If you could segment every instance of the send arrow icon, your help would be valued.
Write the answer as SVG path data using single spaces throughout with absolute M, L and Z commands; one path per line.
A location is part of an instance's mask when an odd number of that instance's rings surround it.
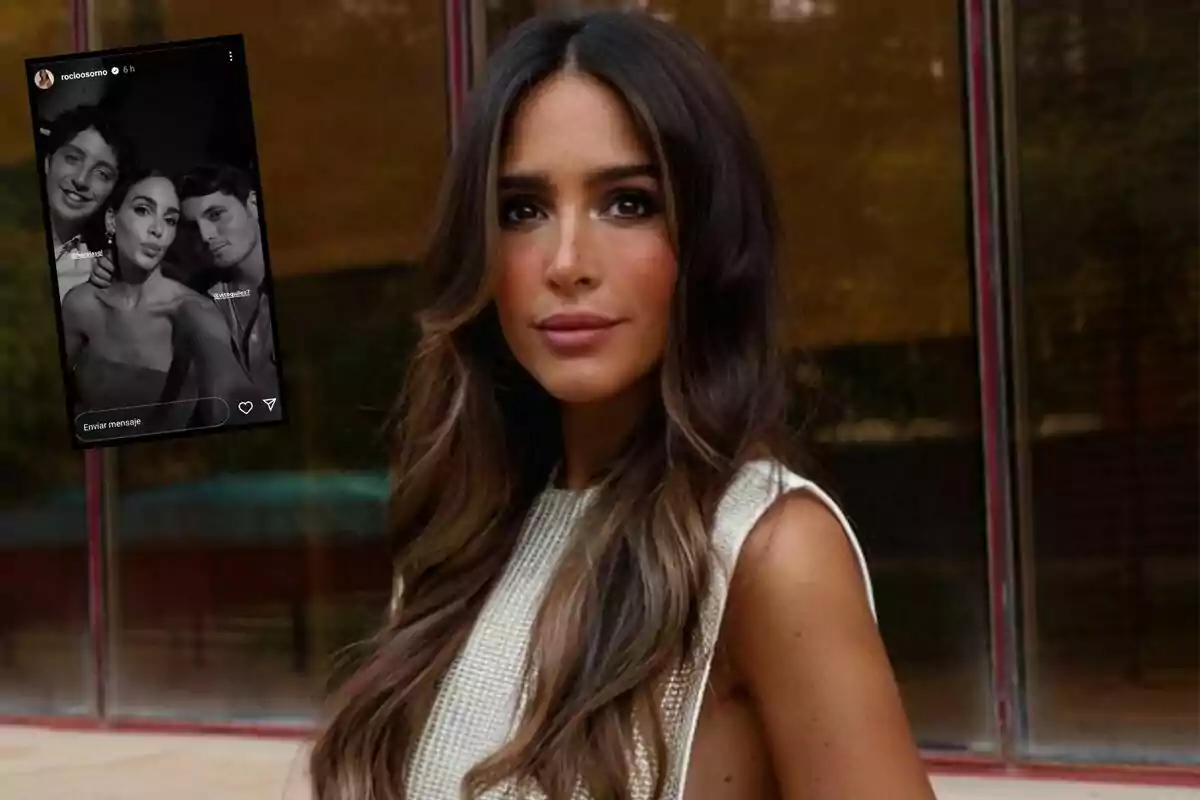
M 264 398 L 263 401 L 267 407 L 269 411 L 273 411 L 276 402 L 276 398 Z

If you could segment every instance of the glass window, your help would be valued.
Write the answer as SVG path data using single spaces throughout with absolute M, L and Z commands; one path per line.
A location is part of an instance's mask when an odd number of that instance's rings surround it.
M 383 429 L 409 351 L 413 265 L 427 227 L 447 146 L 443 23 L 440 4 L 301 0 L 282 6 L 224 0 L 200 4 L 178 0 L 99 0 L 100 46 L 111 47 L 237 32 L 245 35 L 268 225 L 281 346 L 289 392 L 291 423 L 285 428 L 123 448 L 119 453 L 114 486 L 110 700 L 114 714 L 209 722 L 309 722 L 316 709 L 332 654 L 374 629 L 386 608 L 391 579 L 383 519 L 387 441 Z
M 71 50 L 71 22 L 68 3 L 9 3 L 0 8 L 0 57 L 10 76 L 0 83 L 0 446 L 0 715 L 88 714 L 93 711 L 94 675 L 89 636 L 87 535 L 82 456 L 73 450 L 65 427 L 54 306 L 45 241 L 29 113 L 28 86 L 11 76 L 22 73 L 21 59 Z
M 1200 288 L 1200 244 L 1195 166 L 1198 146 L 1197 16 L 1195 3 L 1164 0 L 1154 3 L 1013 3 L 1012 10 L 1013 150 L 1019 220 L 1013 245 L 1019 269 L 1016 296 L 1022 506 L 1025 652 L 1030 748 L 1035 755 L 1113 761 L 1191 761 L 1200 759 L 1200 510 L 1198 461 Z
M 876 581 L 880 621 L 919 740 L 928 748 L 987 752 L 994 748 L 991 708 L 982 458 L 968 240 L 961 72 L 955 3 L 906 5 L 902 14 L 892 2 L 758 2 L 751 0 L 667 2 L 514 2 L 487 2 L 485 40 L 494 46 L 513 25 L 538 10 L 556 7 L 640 8 L 674 21 L 690 32 L 718 58 L 756 128 L 779 192 L 787 244 L 784 265 L 790 284 L 790 342 L 797 370 L 813 392 L 798 400 L 809 420 L 817 479 L 838 494 L 856 523 Z

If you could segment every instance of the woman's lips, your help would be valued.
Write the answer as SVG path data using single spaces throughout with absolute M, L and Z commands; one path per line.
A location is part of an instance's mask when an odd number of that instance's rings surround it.
M 580 313 L 554 315 L 539 322 L 535 327 L 551 350 L 565 356 L 585 354 L 602 345 L 621 321 L 598 315 Z

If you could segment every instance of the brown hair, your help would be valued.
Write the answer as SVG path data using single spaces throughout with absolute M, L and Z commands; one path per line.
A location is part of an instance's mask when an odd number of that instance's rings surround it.
M 465 796 L 510 779 L 536 783 L 551 800 L 567 800 L 580 782 L 597 799 L 625 796 L 637 742 L 646 742 L 660 797 L 667 752 L 659 703 L 664 680 L 685 664 L 699 641 L 701 606 L 711 579 L 709 530 L 720 498 L 739 467 L 761 448 L 779 442 L 788 401 L 775 342 L 776 215 L 761 156 L 736 102 L 711 59 L 681 31 L 646 15 L 603 12 L 534 18 L 518 28 L 492 59 L 485 77 L 468 102 L 461 138 L 451 159 L 426 267 L 431 299 L 419 317 L 421 336 L 402 392 L 390 514 L 403 597 L 393 616 L 369 643 L 361 662 L 330 699 L 326 725 L 313 750 L 310 766 L 316 800 L 399 800 L 405 797 L 406 769 L 437 692 L 437 682 L 457 656 L 508 560 L 525 517 L 562 453 L 555 402 L 516 364 L 501 335 L 490 295 L 489 247 L 497 225 L 494 183 L 509 121 L 528 91 L 565 67 L 597 78 L 623 99 L 665 178 L 680 274 L 661 371 L 661 398 L 612 464 L 540 608 L 527 661 L 528 694 L 511 742 L 467 775 Z

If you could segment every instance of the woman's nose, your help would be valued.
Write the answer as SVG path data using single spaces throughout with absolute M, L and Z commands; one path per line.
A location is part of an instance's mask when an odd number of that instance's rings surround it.
M 584 214 L 565 213 L 560 215 L 557 236 L 549 267 L 549 277 L 552 283 L 560 287 L 587 285 L 594 282 L 594 275 L 588 265 L 589 261 L 586 257 L 585 242 L 588 224 Z
M 567 216 L 559 226 L 559 233 L 554 254 L 553 269 L 558 273 L 569 274 L 575 269 L 579 261 L 579 236 L 578 232 L 579 222 Z

